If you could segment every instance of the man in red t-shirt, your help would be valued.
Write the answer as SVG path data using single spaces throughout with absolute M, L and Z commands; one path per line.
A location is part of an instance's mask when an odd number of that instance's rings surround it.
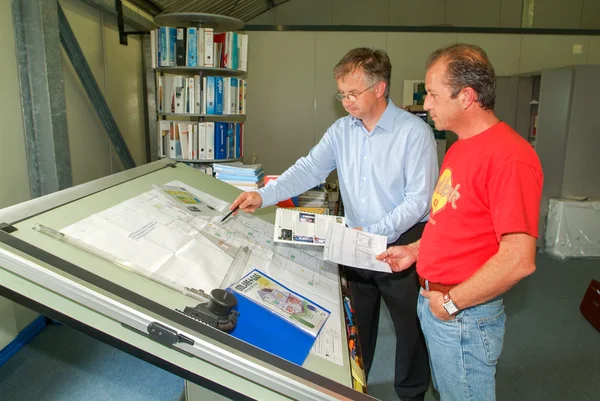
M 437 129 L 454 131 L 460 138 L 449 150 L 442 164 L 438 183 L 433 194 L 430 216 L 421 240 L 406 246 L 391 247 L 377 258 L 389 262 L 393 271 L 401 271 L 417 261 L 417 270 L 422 288 L 418 303 L 418 314 L 429 352 L 433 381 L 443 400 L 495 400 L 495 367 L 502 350 L 506 317 L 501 295 L 522 279 L 535 271 L 535 256 L 539 209 L 543 178 L 540 162 L 533 148 L 511 128 L 496 117 L 493 111 L 495 96 L 495 75 L 486 53 L 477 46 L 458 44 L 434 51 L 427 62 L 425 110 L 429 111 Z

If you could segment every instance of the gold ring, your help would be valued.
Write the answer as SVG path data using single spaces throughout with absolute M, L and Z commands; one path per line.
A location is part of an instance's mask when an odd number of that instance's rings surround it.
M 390 256 L 387 250 L 385 251 L 386 257 L 389 257 Z

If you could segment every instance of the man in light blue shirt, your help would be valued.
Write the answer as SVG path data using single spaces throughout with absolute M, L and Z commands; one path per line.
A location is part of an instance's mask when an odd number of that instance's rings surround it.
M 419 239 L 429 212 L 430 202 L 438 174 L 436 145 L 431 128 L 419 118 L 395 106 L 388 96 L 392 65 L 386 52 L 359 47 L 347 53 L 334 69 L 339 92 L 336 96 L 349 114 L 334 123 L 307 156 L 300 159 L 277 179 L 258 191 L 242 193 L 232 204 L 231 209 L 239 205 L 240 209 L 251 212 L 300 194 L 322 182 L 333 170 L 337 169 L 347 226 L 388 237 L 388 244 L 407 244 Z M 427 353 L 416 315 L 416 304 L 418 297 L 418 281 L 414 267 L 398 275 L 347 268 L 366 375 L 372 363 L 377 335 L 380 301 L 383 296 L 395 326 L 397 338 L 395 388 L 401 400 L 422 400 L 429 385 L 429 366 Z

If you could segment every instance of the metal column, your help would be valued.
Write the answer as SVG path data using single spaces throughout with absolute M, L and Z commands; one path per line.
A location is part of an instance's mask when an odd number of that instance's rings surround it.
M 60 40 L 92 103 L 125 169 L 127 169 L 135 167 L 135 163 L 129 151 L 121 133 L 114 119 L 106 101 L 98 85 L 79 45 L 64 13 L 60 4 L 57 4 L 60 36 Z
M 149 35 L 145 35 L 141 37 L 142 49 L 142 57 L 143 85 L 145 101 L 144 108 L 144 115 L 146 123 L 146 156 L 148 162 L 158 160 L 159 148 L 159 144 L 157 130 L 158 123 L 156 118 L 157 114 L 156 89 L 156 77 L 154 69 L 152 67 L 152 57 L 151 40 Z
M 21 97 L 31 194 L 33 198 L 70 187 L 72 183 L 71 163 L 67 124 L 61 46 L 60 48 L 57 6 L 57 1 L 37 0 L 13 0 L 12 5 Z

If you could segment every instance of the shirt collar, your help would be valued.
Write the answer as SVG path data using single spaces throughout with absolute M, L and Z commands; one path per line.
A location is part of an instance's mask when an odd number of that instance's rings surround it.
M 390 98 L 388 98 L 388 104 L 384 112 L 376 124 L 376 126 L 382 129 L 387 132 L 391 133 L 393 130 L 393 123 L 397 108 Z M 351 116 L 351 125 L 355 124 L 359 126 L 363 126 L 363 122 L 359 119 Z

